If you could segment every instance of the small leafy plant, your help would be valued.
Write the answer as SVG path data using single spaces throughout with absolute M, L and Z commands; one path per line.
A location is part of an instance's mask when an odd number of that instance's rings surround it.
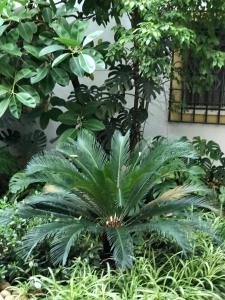
M 14 213 L 26 219 L 41 217 L 44 221 L 46 217 L 51 216 L 53 220 L 42 225 L 35 227 L 25 236 L 23 249 L 28 257 L 37 246 L 47 240 L 51 246 L 50 257 L 54 263 L 66 263 L 71 250 L 80 236 L 87 232 L 101 236 L 103 241 L 103 253 L 107 259 L 112 255 L 117 265 L 122 269 L 132 266 L 133 252 L 133 233 L 156 232 L 162 235 L 175 240 L 182 248 L 186 252 L 191 250 L 190 238 L 194 231 L 199 230 L 209 229 L 204 222 L 199 219 L 199 214 L 192 213 L 188 216 L 183 213 L 192 206 L 211 208 L 201 197 L 190 195 L 199 191 L 198 186 L 180 186 L 166 191 L 146 203 L 146 195 L 152 188 L 166 177 L 168 172 L 168 165 L 172 169 L 181 168 L 178 164 L 173 165 L 175 160 L 192 158 L 197 157 L 190 143 L 181 141 L 173 142 L 163 141 L 153 147 L 148 143 L 140 143 L 133 152 L 130 151 L 129 132 L 124 136 L 118 131 L 113 135 L 110 154 L 107 155 L 91 133 L 81 130 L 76 141 L 71 140 L 54 151 L 35 156 L 28 165 L 23 178 L 15 178 L 11 185 L 23 189 L 31 183 L 38 182 L 46 183 L 52 187 L 50 192 L 29 197 L 19 204 L 16 211 L 6 210 L 1 212 L 1 222 L 8 222 Z

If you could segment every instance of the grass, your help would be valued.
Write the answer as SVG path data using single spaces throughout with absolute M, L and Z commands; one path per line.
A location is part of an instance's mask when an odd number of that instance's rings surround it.
M 39 276 L 33 277 L 30 283 L 30 290 L 33 290 L 33 296 L 28 299 L 68 300 L 90 300 L 94 299 L 103 300 L 197 300 L 225 300 L 225 251 L 202 239 L 198 251 L 204 250 L 203 255 L 195 255 L 185 259 L 180 252 L 172 256 L 164 255 L 161 251 L 157 253 L 152 251 L 146 252 L 144 256 L 136 259 L 132 270 L 124 272 L 115 271 L 109 268 L 103 272 L 80 260 L 71 268 L 72 272 L 70 278 L 66 281 L 57 281 L 52 271 L 50 277 Z M 18 292 L 27 290 L 27 283 L 19 285 Z M 39 284 L 40 289 L 36 289 L 32 286 Z

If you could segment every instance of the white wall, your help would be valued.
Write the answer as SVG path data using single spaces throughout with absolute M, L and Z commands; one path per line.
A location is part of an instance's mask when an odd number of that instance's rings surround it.
M 151 103 L 149 109 L 149 117 L 146 124 L 145 132 L 145 136 L 151 138 L 155 136 L 160 135 L 166 136 L 172 138 L 178 138 L 183 136 L 187 136 L 188 138 L 192 138 L 195 136 L 199 136 L 208 140 L 213 140 L 218 143 L 219 143 L 223 151 L 225 152 L 225 125 L 198 124 L 184 123 L 178 123 L 168 122 L 168 103 L 169 91 L 167 88 L 166 99 L 164 95 L 159 96 L 156 100 Z

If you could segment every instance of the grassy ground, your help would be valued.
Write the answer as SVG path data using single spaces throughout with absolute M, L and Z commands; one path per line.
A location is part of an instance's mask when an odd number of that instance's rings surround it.
M 202 239 L 201 244 L 198 248 L 197 252 L 204 250 L 202 255 L 194 255 L 188 258 L 184 258 L 180 253 L 170 256 L 154 251 L 147 251 L 144 256 L 136 258 L 134 267 L 132 270 L 124 272 L 114 271 L 109 268 L 101 272 L 97 269 L 92 267 L 88 264 L 78 260 L 72 268 L 71 277 L 66 281 L 60 282 L 55 279 L 53 274 L 49 277 L 37 276 L 32 278 L 30 282 L 21 284 L 17 290 L 21 295 L 30 294 L 29 299 L 68 300 L 90 300 L 94 299 L 103 300 L 136 300 L 140 299 L 147 300 L 225 300 L 225 251 Z M 34 284 L 39 289 L 33 289 Z

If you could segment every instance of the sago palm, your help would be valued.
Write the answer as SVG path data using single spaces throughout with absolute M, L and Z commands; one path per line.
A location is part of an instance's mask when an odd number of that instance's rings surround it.
M 191 209 L 193 205 L 200 207 L 209 207 L 202 198 L 192 194 L 199 191 L 197 187 L 181 186 L 164 193 L 146 204 L 146 196 L 151 189 L 168 175 L 168 165 L 171 172 L 183 165 L 177 163 L 178 160 L 195 158 L 195 154 L 189 143 L 179 141 L 173 142 L 163 141 L 153 147 L 147 143 L 140 143 L 131 154 L 129 147 L 129 132 L 124 137 L 119 131 L 114 134 L 111 144 L 111 153 L 107 155 L 93 135 L 83 130 L 78 136 L 76 141 L 71 140 L 56 150 L 48 152 L 35 156 L 27 166 L 24 177 L 26 184 L 36 182 L 46 183 L 54 187 L 52 192 L 45 191 L 41 194 L 29 197 L 17 206 L 16 213 L 26 219 L 40 217 L 44 220 L 50 219 L 45 217 L 51 216 L 52 221 L 33 228 L 24 238 L 24 248 L 29 256 L 35 247 L 44 241 L 48 240 L 51 247 L 50 255 L 53 262 L 65 264 L 71 249 L 75 245 L 80 235 L 89 232 L 105 237 L 110 247 L 111 253 L 117 265 L 123 269 L 132 265 L 133 247 L 133 234 L 139 232 L 156 232 L 177 242 L 185 252 L 190 250 L 190 236 L 193 231 L 201 229 L 202 225 Z M 1 218 L 6 219 L 11 212 L 4 211 Z M 186 209 L 190 209 L 191 217 L 186 217 Z M 18 181 L 10 183 L 18 185 Z

